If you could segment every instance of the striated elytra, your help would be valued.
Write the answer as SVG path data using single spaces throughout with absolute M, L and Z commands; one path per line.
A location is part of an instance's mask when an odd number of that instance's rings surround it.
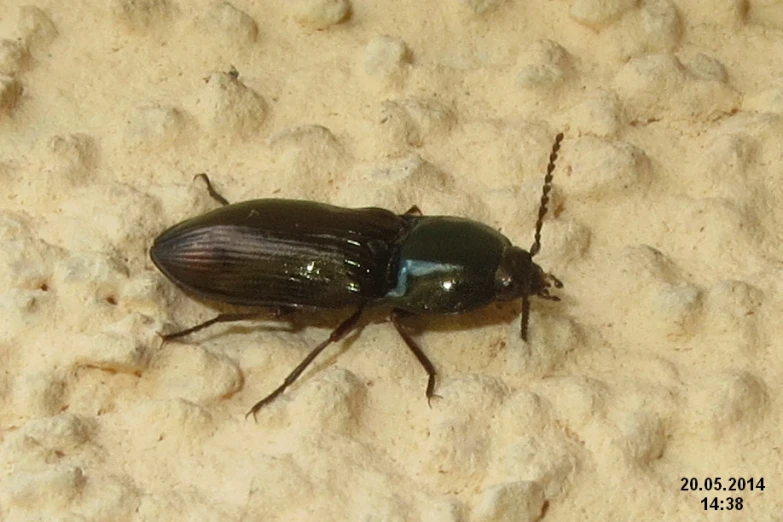
M 252 407 L 247 415 L 254 414 L 281 394 L 328 345 L 339 340 L 356 328 L 365 308 L 384 306 L 391 310 L 389 319 L 428 374 L 426 393 L 428 401 L 434 396 L 435 368 L 401 322 L 405 317 L 428 314 L 459 314 L 499 301 L 522 299 L 521 337 L 526 340 L 531 296 L 560 300 L 549 293 L 551 287 L 561 288 L 563 284 L 532 261 L 540 249 L 540 234 L 547 207 L 555 163 L 563 136 L 562 132 L 556 136 L 549 158 L 532 246 L 529 252 L 514 246 L 501 233 L 479 222 L 451 216 L 423 216 L 415 206 L 401 216 L 380 208 L 348 209 L 311 201 L 262 199 L 230 204 L 214 190 L 207 176 L 201 173 L 211 196 L 225 206 L 173 226 L 157 237 L 149 252 L 153 262 L 166 277 L 192 296 L 238 305 L 261 308 L 263 312 L 223 314 L 196 326 L 163 336 L 165 340 L 179 338 L 217 323 L 251 319 L 274 312 L 277 316 L 300 309 L 353 309 L 352 313 L 292 371 L 279 387 Z

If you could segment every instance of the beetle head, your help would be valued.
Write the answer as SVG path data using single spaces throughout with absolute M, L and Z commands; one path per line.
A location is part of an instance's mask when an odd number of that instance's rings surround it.
M 495 285 L 496 299 L 505 301 L 528 297 L 532 295 L 551 300 L 559 300 L 559 298 L 550 294 L 550 287 L 561 288 L 562 284 L 555 276 L 546 273 L 540 266 L 533 262 L 531 254 L 517 247 L 509 246 L 504 251 L 495 274 Z
M 504 250 L 495 276 L 496 296 L 497 300 L 512 300 L 521 297 L 524 301 L 523 315 L 527 315 L 529 305 L 527 297 L 533 295 L 550 300 L 559 300 L 559 298 L 550 294 L 549 289 L 553 286 L 560 289 L 563 285 L 557 278 L 544 272 L 542 268 L 533 262 L 532 258 L 541 250 L 541 231 L 549 200 L 549 195 L 552 188 L 553 173 L 561 143 L 564 137 L 560 132 L 556 137 L 549 156 L 535 229 L 534 242 L 529 252 L 513 246 L 509 246 Z M 523 323 L 523 337 L 525 337 L 525 327 Z

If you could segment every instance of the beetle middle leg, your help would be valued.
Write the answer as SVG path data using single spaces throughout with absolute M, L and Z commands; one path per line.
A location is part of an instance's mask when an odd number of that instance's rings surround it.
M 248 320 L 261 319 L 270 315 L 270 311 L 227 314 L 220 314 L 208 320 L 189 328 L 168 334 L 161 335 L 162 339 L 166 341 L 183 337 L 211 326 L 218 323 L 235 322 Z M 293 308 L 277 307 L 271 310 L 271 316 L 276 319 L 283 317 L 293 312 Z
M 410 335 L 404 326 L 400 322 L 401 317 L 409 316 L 411 314 L 399 309 L 393 309 L 390 315 L 390 320 L 406 344 L 415 356 L 428 375 L 428 381 L 425 394 L 429 405 L 431 406 L 431 401 L 432 397 L 441 398 L 434 393 L 435 379 L 437 373 L 432 363 L 423 352 L 421 348 Z
M 281 385 L 268 395 L 254 405 L 246 414 L 246 418 L 252 414 L 255 418 L 258 411 L 278 397 L 281 393 L 298 379 L 298 378 L 319 354 L 329 345 L 342 339 L 349 333 L 355 329 L 363 312 L 363 307 L 356 310 L 349 318 L 344 321 L 332 332 L 328 338 L 313 349 L 310 352 L 289 374 Z

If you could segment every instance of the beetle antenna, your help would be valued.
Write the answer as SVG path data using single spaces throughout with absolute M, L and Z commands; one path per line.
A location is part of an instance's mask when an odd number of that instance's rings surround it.
M 564 137 L 564 133 L 558 133 L 556 137 L 550 154 L 545 176 L 542 195 L 537 219 L 535 229 L 534 242 L 530 250 L 530 256 L 533 257 L 538 253 L 541 247 L 541 231 L 543 223 L 543 219 L 547 212 L 547 206 L 549 202 L 549 194 L 552 187 L 553 173 L 561 143 Z

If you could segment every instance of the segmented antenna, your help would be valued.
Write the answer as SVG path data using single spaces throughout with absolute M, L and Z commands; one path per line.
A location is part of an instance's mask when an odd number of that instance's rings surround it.
M 534 242 L 530 249 L 530 254 L 531 258 L 537 254 L 541 247 L 540 239 L 543 219 L 547 212 L 547 208 L 555 164 L 562 140 L 564 139 L 563 133 L 559 133 L 556 137 L 550 154 L 545 176 L 542 195 L 535 230 Z M 527 342 L 527 338 L 530 309 L 530 284 L 532 280 L 532 274 L 528 274 L 527 283 L 527 287 L 522 296 L 522 305 L 520 325 L 520 331 L 522 340 Z M 563 285 L 554 277 L 556 287 L 560 287 Z
M 547 205 L 549 201 L 549 194 L 552 187 L 553 174 L 561 143 L 564 138 L 564 133 L 559 133 L 556 137 L 550 154 L 545 176 L 542 195 L 537 219 L 535 229 L 534 242 L 530 249 L 530 256 L 533 257 L 538 253 L 541 247 L 541 231 L 543 223 L 543 219 L 547 212 Z

